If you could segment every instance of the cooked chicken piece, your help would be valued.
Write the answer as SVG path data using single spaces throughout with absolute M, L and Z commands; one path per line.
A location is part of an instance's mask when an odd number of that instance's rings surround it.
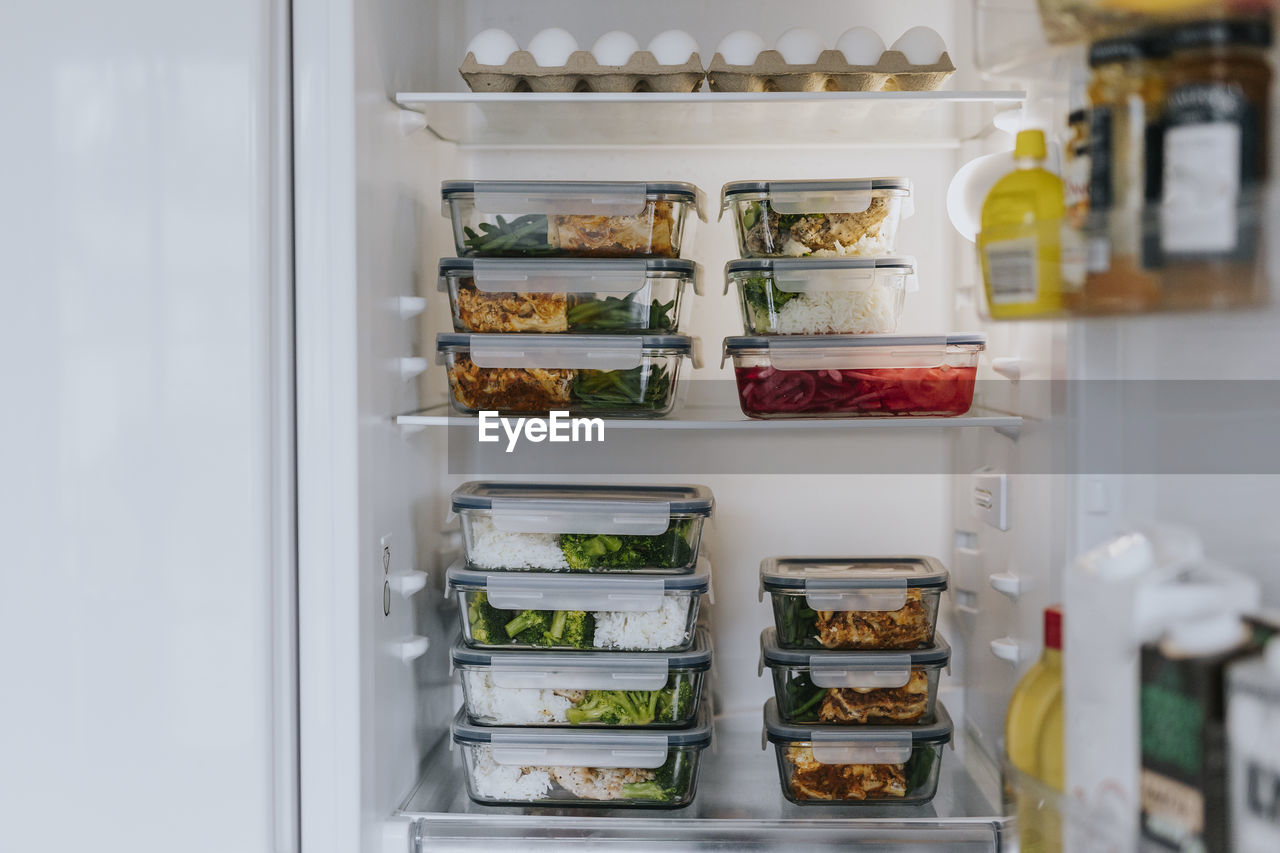
M 564 689 L 554 689 L 553 694 L 560 697 L 568 699 L 572 703 L 577 703 L 581 701 L 586 697 L 586 690 Z
M 855 800 L 901 798 L 906 796 L 905 764 L 820 764 L 813 757 L 811 748 L 806 746 L 789 746 L 786 755 L 794 766 L 790 783 L 792 794 L 798 799 L 843 800 Z
M 615 257 L 639 254 L 665 256 L 674 256 L 673 243 L 674 216 L 671 202 L 655 201 L 647 204 L 644 210 L 635 215 L 608 216 L 554 215 L 548 217 L 548 244 L 566 251 L 608 257 Z
M 519 413 L 547 412 L 551 409 L 566 408 L 569 404 L 576 371 L 571 369 L 511 368 L 480 368 L 464 355 L 458 355 L 449 370 L 452 392 L 460 404 L 471 409 L 488 409 Z
M 922 718 L 927 710 L 928 678 L 923 670 L 911 669 L 907 684 L 898 688 L 829 688 L 820 707 L 818 718 L 820 722 L 852 723 L 882 723 L 915 722 Z
M 463 324 L 468 330 L 480 332 L 528 332 L 555 333 L 568 331 L 567 296 L 563 293 L 483 292 L 472 285 L 464 283 L 458 290 L 457 301 L 459 316 Z
M 804 245 L 811 251 L 826 249 L 834 250 L 837 242 L 845 247 L 851 246 L 867 235 L 877 235 L 882 223 L 890 211 L 885 198 L 873 198 L 866 210 L 855 213 L 834 213 L 803 216 L 790 226 L 790 238 Z
M 904 607 L 894 611 L 817 611 L 818 641 L 823 647 L 833 649 L 904 649 L 920 647 L 929 641 L 929 615 L 919 590 L 909 589 Z
M 622 785 L 650 781 L 655 777 L 653 771 L 633 768 L 608 768 L 556 767 L 551 769 L 554 781 L 567 791 L 582 799 L 602 800 L 617 799 L 622 796 Z

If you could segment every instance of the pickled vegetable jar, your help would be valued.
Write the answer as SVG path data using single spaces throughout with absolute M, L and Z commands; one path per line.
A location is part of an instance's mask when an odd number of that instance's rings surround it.
M 979 354 L 985 347 L 985 334 L 963 334 L 946 336 L 853 335 L 769 337 L 728 337 L 724 344 L 724 357 L 732 356 L 742 412 L 751 418 L 782 418 L 896 416 L 952 416 L 965 414 L 972 405 Z
M 678 331 L 682 299 L 688 284 L 698 289 L 697 266 L 693 261 L 674 259 L 566 259 L 446 258 L 439 261 L 439 290 L 449 293 L 454 329 L 461 332 L 498 333 L 589 333 L 666 334 Z
M 881 256 L 893 253 L 900 220 L 913 212 L 911 180 L 901 177 L 803 181 L 742 181 L 727 183 L 722 189 L 722 213 L 727 210 L 733 214 L 741 257 L 796 257 Z
M 443 214 L 451 218 L 458 256 L 498 256 L 654 257 L 679 258 L 685 229 L 690 219 L 701 215 L 697 188 L 687 183 L 552 181 L 447 181 L 442 184 Z

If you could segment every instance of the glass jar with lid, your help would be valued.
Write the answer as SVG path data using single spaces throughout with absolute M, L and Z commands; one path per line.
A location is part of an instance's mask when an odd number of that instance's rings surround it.
M 1143 267 L 1144 211 L 1148 189 L 1146 180 L 1149 128 L 1156 125 L 1163 100 L 1164 42 L 1155 33 L 1144 31 L 1096 41 L 1088 50 L 1091 73 L 1088 90 L 1090 133 L 1089 144 L 1090 170 L 1086 232 L 1086 278 L 1077 306 L 1085 312 L 1147 311 L 1159 303 L 1158 277 Z
M 1262 233 L 1263 191 L 1267 173 L 1271 71 L 1266 54 L 1272 42 L 1271 22 L 1264 18 L 1198 20 L 1169 28 L 1165 37 L 1170 56 L 1160 136 L 1160 157 L 1151 163 L 1159 197 L 1159 249 L 1166 306 L 1176 308 L 1205 308 L 1250 305 L 1262 301 L 1265 289 L 1257 261 Z

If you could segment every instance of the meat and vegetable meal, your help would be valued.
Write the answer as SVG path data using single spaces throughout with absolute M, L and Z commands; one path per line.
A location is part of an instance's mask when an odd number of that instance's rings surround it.
M 786 760 L 791 767 L 789 785 L 791 797 L 798 800 L 859 800 L 904 798 L 908 790 L 906 764 L 823 764 L 816 761 L 810 746 L 798 744 L 786 747 Z
M 920 722 L 929 711 L 930 679 L 925 670 L 912 668 L 905 686 L 893 688 L 816 687 L 806 673 L 795 673 L 781 692 L 779 710 L 783 718 L 789 722 L 809 722 L 855 724 L 895 724 Z
M 594 293 L 498 292 L 482 292 L 468 279 L 462 279 L 456 290 L 455 328 L 459 331 L 502 333 L 519 332 L 554 333 L 603 333 L 623 331 L 638 333 L 665 333 L 675 331 L 677 323 L 675 298 L 663 301 L 656 299 L 642 300 L 634 293 L 617 296 L 600 296 Z
M 653 200 L 640 214 L 619 216 L 557 215 L 527 214 L 510 220 L 500 215 L 495 216 L 493 222 L 479 221 L 475 227 L 463 226 L 465 254 L 480 256 L 548 256 L 563 255 L 593 257 L 621 257 L 644 256 L 677 257 L 676 216 L 671 202 Z
M 697 709 L 696 695 L 700 685 L 701 674 L 674 670 L 663 688 L 655 690 L 568 689 L 525 687 L 506 687 L 495 685 L 486 667 L 463 670 L 463 681 L 467 713 L 473 721 L 488 725 L 563 725 L 609 727 L 682 726 L 692 719 Z
M 683 805 L 692 797 L 697 755 L 690 749 L 670 749 L 667 761 L 658 768 L 602 768 L 563 766 L 524 766 L 499 764 L 494 760 L 492 748 L 486 745 L 468 748 L 470 784 L 473 796 L 482 801 L 546 801 L 564 804 L 576 800 L 602 802 L 634 801 L 646 805 Z
M 743 255 L 797 257 L 868 256 L 884 254 L 892 250 L 894 233 L 896 229 L 896 200 L 882 197 L 872 198 L 866 210 L 854 213 L 780 214 L 772 208 L 767 200 L 744 204 L 739 212 Z
M 465 411 L 496 410 L 506 414 L 544 414 L 554 409 L 585 413 L 665 414 L 674 403 L 673 369 L 660 360 L 650 361 L 634 368 L 619 370 L 596 370 L 569 368 L 503 367 L 478 367 L 466 353 L 455 353 L 447 370 L 452 395 L 457 407 Z
M 932 642 L 937 612 L 938 592 L 907 588 L 905 604 L 900 609 L 877 611 L 864 610 L 832 611 L 814 610 L 803 595 L 775 595 L 773 601 L 780 645 L 793 648 L 860 649 L 907 649 L 916 648 Z

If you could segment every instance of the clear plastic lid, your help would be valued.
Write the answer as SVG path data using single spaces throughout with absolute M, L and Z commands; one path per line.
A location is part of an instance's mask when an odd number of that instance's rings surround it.
M 694 261 L 681 259 L 507 258 L 444 258 L 439 261 L 438 290 L 448 290 L 447 278 L 453 276 L 468 277 L 480 292 L 585 293 L 629 293 L 641 289 L 652 275 L 684 276 L 692 280 L 695 292 L 700 293 L 700 269 Z
M 785 649 L 778 646 L 775 627 L 762 630 L 760 639 L 761 655 L 757 673 L 763 673 L 764 666 L 808 670 L 813 685 L 824 688 L 855 688 L 866 689 L 903 687 L 909 682 L 912 667 L 949 667 L 951 652 L 949 644 L 937 633 L 933 646 L 907 651 L 878 650 L 864 651 L 817 650 L 812 651 Z
M 702 595 L 710 590 L 711 579 L 705 559 L 700 559 L 698 567 L 693 574 L 660 576 L 584 575 L 559 572 L 522 572 L 468 570 L 460 559 L 446 571 L 446 582 L 451 590 L 486 590 L 489 602 L 496 608 L 504 610 L 544 609 L 561 610 L 649 612 L 660 609 L 667 594 L 676 593 Z
M 913 749 L 919 746 L 949 743 L 952 737 L 953 723 L 943 703 L 937 702 L 934 723 L 926 725 L 894 726 L 868 725 L 864 726 L 797 724 L 783 722 L 779 714 L 775 698 L 770 698 L 764 705 L 764 730 L 762 734 L 762 749 L 769 743 L 788 745 L 798 742 L 811 743 L 814 760 L 821 764 L 904 764 L 910 759 Z
M 770 277 L 774 286 L 783 292 L 798 293 L 813 291 L 859 291 L 868 289 L 884 275 L 907 276 L 906 291 L 919 290 L 915 272 L 915 258 L 910 256 L 884 257 L 782 258 L 739 259 L 730 261 L 725 266 L 725 293 L 732 281 L 742 278 L 751 278 L 766 275 Z
M 710 668 L 712 655 L 709 639 L 704 629 L 695 630 L 694 644 L 687 651 L 653 652 L 481 650 L 466 647 L 460 636 L 451 650 L 452 667 L 486 667 L 492 684 L 501 688 L 519 688 L 652 691 L 664 688 L 672 671 L 704 671 Z
M 907 589 L 946 589 L 948 582 L 948 572 L 937 559 L 926 556 L 859 557 L 798 557 L 783 556 L 766 558 L 760 565 L 760 599 L 767 592 L 803 593 L 809 606 L 815 610 L 838 611 L 896 611 L 906 605 Z
M 683 335 L 616 335 L 439 333 L 437 337 L 437 358 L 449 352 L 467 352 L 476 366 L 497 368 L 590 369 L 607 371 L 633 369 L 642 365 L 644 356 L 659 353 L 686 356 L 693 354 L 693 339 Z
M 852 179 L 785 181 L 737 181 L 724 184 L 721 193 L 721 213 L 741 196 L 767 196 L 772 210 L 784 214 L 858 213 L 867 210 L 873 197 L 889 195 L 900 197 L 909 202 L 913 184 L 907 177 L 873 177 Z M 908 202 L 901 215 L 910 215 L 912 211 Z
M 985 350 L 986 336 L 981 333 L 958 333 L 947 335 L 904 335 L 882 334 L 766 336 L 732 336 L 724 338 L 723 357 L 751 352 L 768 352 L 773 367 L 783 370 L 909 368 L 940 366 L 950 347 L 969 347 L 977 351 Z
M 695 206 L 700 218 L 705 218 L 701 191 L 691 183 L 679 182 L 577 181 L 476 181 L 455 180 L 441 182 L 442 214 L 449 215 L 449 200 L 470 198 L 480 213 L 510 215 L 527 214 L 628 216 L 642 213 L 650 201 L 663 200 L 686 202 Z
M 460 709 L 451 724 L 452 741 L 459 744 L 486 744 L 491 746 L 494 762 L 504 765 L 529 766 L 562 766 L 640 768 L 653 769 L 667 762 L 669 749 L 677 747 L 705 747 L 710 744 L 712 732 L 711 720 L 704 704 L 692 726 L 680 730 L 552 728 L 480 726 L 470 723 L 464 709 Z
M 488 510 L 496 528 L 504 532 L 612 534 L 617 535 L 660 535 L 668 529 L 671 517 L 692 515 L 711 516 L 714 504 L 712 493 L 707 487 L 698 485 L 643 485 L 565 484 L 471 481 L 459 486 L 452 494 L 452 511 Z

